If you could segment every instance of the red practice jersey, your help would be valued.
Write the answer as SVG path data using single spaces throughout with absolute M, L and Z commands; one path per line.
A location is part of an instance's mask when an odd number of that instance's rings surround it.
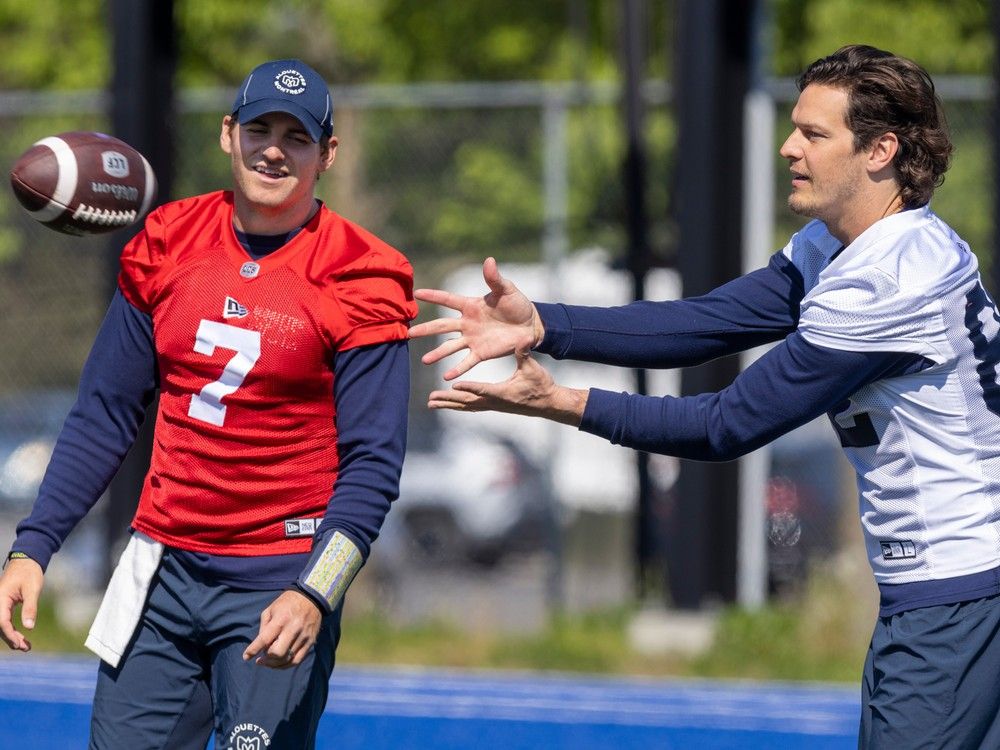
M 232 193 L 218 192 L 166 204 L 148 216 L 143 230 L 122 250 L 119 286 L 129 302 L 152 318 L 159 376 L 160 398 L 152 460 L 132 526 L 166 545 L 199 552 L 245 556 L 309 552 L 311 538 L 287 533 L 285 520 L 322 518 L 330 499 L 338 469 L 332 365 L 337 350 L 406 339 L 409 321 L 416 315 L 410 264 L 401 254 L 371 234 L 323 207 L 288 244 L 258 261 L 252 260 L 235 238 Z

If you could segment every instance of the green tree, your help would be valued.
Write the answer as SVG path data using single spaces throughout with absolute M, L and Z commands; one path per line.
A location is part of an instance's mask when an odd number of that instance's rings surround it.
M 110 76 L 110 40 L 104 3 L 99 0 L 34 0 L 27 10 L 25 3 L 17 0 L 0 0 L 0 45 L 4 50 L 4 61 L 0 69 L 0 90 L 62 90 L 102 88 Z
M 774 24 L 774 70 L 779 75 L 795 75 L 813 60 L 826 55 L 846 44 L 863 43 L 886 49 L 917 60 L 933 74 L 989 74 L 992 68 L 993 42 L 989 22 L 990 4 L 984 0 L 771 0 L 770 9 Z

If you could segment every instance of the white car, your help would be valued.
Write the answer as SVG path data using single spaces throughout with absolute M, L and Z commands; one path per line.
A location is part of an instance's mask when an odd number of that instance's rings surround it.
M 408 450 L 401 477 L 400 496 L 387 517 L 379 544 L 381 551 L 391 545 L 402 545 L 396 552 L 444 562 L 466 560 L 489 564 L 497 562 L 509 552 L 526 551 L 543 548 L 555 516 L 554 505 L 546 474 L 510 439 L 485 430 L 449 430 L 440 433 L 440 441 L 434 449 Z

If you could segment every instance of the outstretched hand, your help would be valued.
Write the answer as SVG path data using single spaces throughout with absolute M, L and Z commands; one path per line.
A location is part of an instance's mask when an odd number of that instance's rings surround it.
M 450 355 L 463 350 L 469 350 L 464 359 L 444 374 L 444 380 L 451 380 L 467 372 L 479 362 L 505 356 L 513 353 L 526 354 L 540 342 L 544 334 L 544 329 L 534 305 L 514 284 L 501 276 L 495 259 L 487 258 L 483 265 L 483 277 L 490 291 L 484 297 L 468 297 L 437 289 L 417 289 L 413 295 L 419 300 L 437 304 L 458 311 L 459 317 L 440 318 L 416 325 L 410 329 L 410 338 L 453 333 L 461 334 L 456 338 L 447 340 L 422 357 L 424 364 L 433 364 Z
M 517 354 L 517 368 L 509 379 L 500 383 L 487 383 L 461 380 L 450 389 L 433 391 L 429 396 L 428 407 L 432 409 L 447 409 L 472 412 L 493 411 L 540 417 L 574 426 L 579 426 L 587 401 L 588 391 L 568 388 L 556 384 L 549 372 L 527 354 Z

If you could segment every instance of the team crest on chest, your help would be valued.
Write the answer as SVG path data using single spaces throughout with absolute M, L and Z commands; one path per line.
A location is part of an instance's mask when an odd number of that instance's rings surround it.
M 244 278 L 250 279 L 254 278 L 259 274 L 260 266 L 258 263 L 250 261 L 243 264 L 240 269 L 239 273 Z
M 227 296 L 225 299 L 223 310 L 223 319 L 236 318 L 243 318 L 248 315 L 248 311 L 246 307 L 241 304 L 234 298 Z

